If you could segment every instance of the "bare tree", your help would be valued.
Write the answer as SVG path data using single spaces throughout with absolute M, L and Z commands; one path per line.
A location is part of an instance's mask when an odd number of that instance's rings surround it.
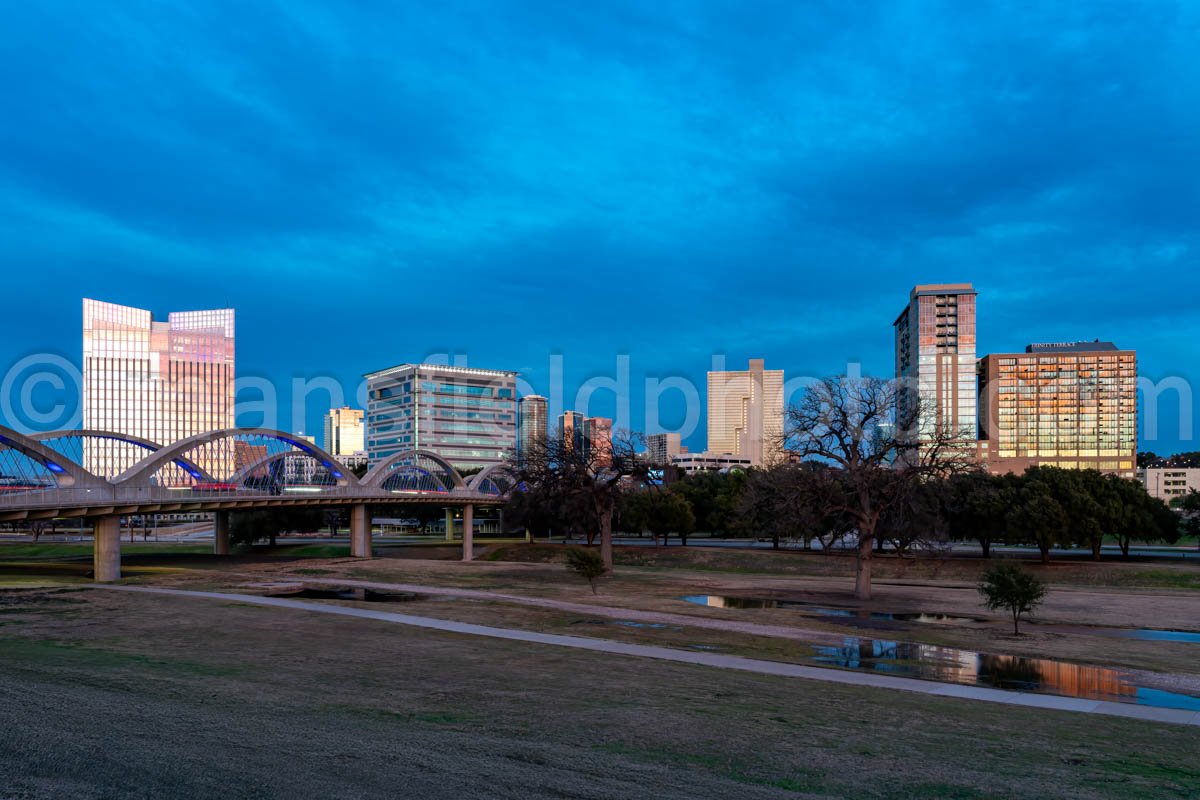
M 945 476 L 970 467 L 974 456 L 974 439 L 967 432 L 950 430 L 931 413 L 922 413 L 922 407 L 900 382 L 876 378 L 828 377 L 812 385 L 787 414 L 786 447 L 801 457 L 825 463 L 831 467 L 823 473 L 829 482 L 821 514 L 845 515 L 857 528 L 856 598 L 870 600 L 872 555 L 882 519 L 895 516 L 926 479 Z
M 611 574 L 613 567 L 612 536 L 613 519 L 620 497 L 630 489 L 644 484 L 649 465 L 636 451 L 637 435 L 623 433 L 613 436 L 611 448 L 580 447 L 570 440 L 565 441 L 555 438 L 537 440 L 509 464 L 530 505 L 556 509 L 556 513 L 574 510 L 573 515 L 590 535 L 598 530 L 602 557 L 607 572 Z

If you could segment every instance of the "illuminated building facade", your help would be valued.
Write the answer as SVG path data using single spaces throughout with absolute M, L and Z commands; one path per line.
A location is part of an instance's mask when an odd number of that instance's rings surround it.
M 584 416 L 577 411 L 566 411 L 558 416 L 558 438 L 564 448 L 582 451 L 585 446 L 584 441 Z
M 517 408 L 518 422 L 518 438 L 517 451 L 519 456 L 537 452 L 538 448 L 545 443 L 548 435 L 548 402 L 545 397 L 538 395 L 526 395 L 519 400 Z
M 365 451 L 365 437 L 364 410 L 346 407 L 331 409 L 324 417 L 324 449 L 333 456 L 349 456 Z
M 780 370 L 765 370 L 763 359 L 750 359 L 747 371 L 709 371 L 707 378 L 708 406 L 708 453 L 742 456 L 755 466 L 776 463 L 782 459 L 784 426 L 784 372 Z
M 1039 465 L 1096 470 L 1136 478 L 1137 420 L 1136 352 L 1119 349 L 1110 342 L 1090 342 L 1029 345 L 1023 353 L 991 354 L 980 360 L 978 368 L 981 436 L 989 443 L 988 469 L 994 473 L 1023 472 L 1027 467 Z
M 977 437 L 976 317 L 976 293 L 970 283 L 917 285 L 911 290 L 909 303 L 894 321 L 895 343 L 895 374 L 901 386 L 897 396 L 897 420 L 912 420 L 919 409 L 919 438 L 926 442 L 940 430 L 942 436 L 974 443 Z
M 649 463 L 660 466 L 670 465 L 672 457 L 687 453 L 687 448 L 681 444 L 681 435 L 677 433 L 650 434 L 646 438 L 647 452 L 646 456 Z
M 584 450 L 587 461 L 597 467 L 607 467 L 612 465 L 612 435 L 613 419 L 598 417 L 589 417 L 584 420 Z
M 482 468 L 502 462 L 512 455 L 516 446 L 516 372 L 424 364 L 404 364 L 368 375 L 368 406 L 366 416 L 366 442 L 370 465 L 375 465 L 393 455 L 411 450 L 426 450 L 442 456 L 458 469 Z
M 153 321 L 150 311 L 87 299 L 83 300 L 83 424 L 86 429 L 117 432 L 165 445 L 200 433 L 234 427 L 235 338 L 233 309 L 170 313 L 166 322 Z M 138 454 L 129 449 L 110 448 L 98 443 L 85 444 L 84 467 L 100 475 L 115 476 L 132 465 Z M 234 453 L 215 453 L 212 463 L 203 465 L 215 474 L 229 474 Z

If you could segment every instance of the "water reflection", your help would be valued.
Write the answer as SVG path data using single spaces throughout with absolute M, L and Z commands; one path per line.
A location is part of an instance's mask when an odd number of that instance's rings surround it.
M 694 595 L 681 598 L 690 603 L 712 607 L 734 609 L 793 608 L 821 616 L 861 620 L 956 624 L 974 624 L 988 621 L 982 618 L 936 613 L 914 612 L 886 612 L 838 607 L 818 606 L 805 601 L 781 599 L 704 595 Z
M 815 662 L 844 668 L 869 670 L 902 676 L 1003 689 L 1200 711 L 1200 698 L 1137 686 L 1129 682 L 1127 675 L 1118 670 L 1046 659 L 990 654 L 916 643 L 869 639 L 847 638 L 841 646 L 811 645 Z

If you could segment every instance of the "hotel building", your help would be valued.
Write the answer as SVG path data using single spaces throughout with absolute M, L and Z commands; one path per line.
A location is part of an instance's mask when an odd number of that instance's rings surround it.
M 545 443 L 548 436 L 548 402 L 546 398 L 540 395 L 527 395 L 519 399 L 517 406 L 518 427 L 517 448 L 518 456 L 537 452 L 538 448 Z
M 708 453 L 742 456 L 755 466 L 777 463 L 782 457 L 784 428 L 784 370 L 764 370 L 764 359 L 750 359 L 747 371 L 710 371 L 707 375 L 708 409 Z
M 980 436 L 988 442 L 988 470 L 996 473 L 1023 472 L 1027 467 L 1039 465 L 1096 470 L 1136 478 L 1137 419 L 1136 352 L 1118 349 L 1112 342 L 1085 342 L 1029 345 L 1023 353 L 989 354 L 978 362 Z
M 970 283 L 917 285 L 911 290 L 909 302 L 894 322 L 895 342 L 895 374 L 901 385 L 897 397 L 897 420 L 910 421 L 919 409 L 919 435 L 922 440 L 929 440 L 938 430 L 945 436 L 973 443 L 977 437 L 976 319 L 976 293 Z
M 233 309 L 169 313 L 167 322 L 154 321 L 150 311 L 84 298 L 83 305 L 83 426 L 87 429 L 121 433 L 164 445 L 204 432 L 234 427 L 235 334 Z M 145 452 L 115 441 L 110 443 L 84 442 L 84 468 L 110 478 L 131 467 Z M 201 465 L 215 475 L 231 474 L 235 455 L 210 447 L 209 462 Z
M 331 409 L 324 417 L 324 449 L 333 456 L 350 456 L 365 450 L 365 437 L 364 410 L 346 407 Z
M 516 372 L 423 364 L 405 364 L 365 375 L 368 382 L 368 405 L 366 419 L 366 441 L 370 464 L 375 465 L 393 455 L 410 450 L 426 450 L 442 456 L 457 468 L 482 468 L 502 462 L 514 453 L 516 445 Z

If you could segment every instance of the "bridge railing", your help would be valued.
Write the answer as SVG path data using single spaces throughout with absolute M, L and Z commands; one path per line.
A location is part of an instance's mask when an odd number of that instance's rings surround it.
M 266 489 L 259 487 L 221 488 L 186 487 L 133 487 L 111 486 L 54 488 L 33 488 L 20 491 L 0 492 L 0 510 L 95 507 L 108 505 L 126 506 L 223 501 L 263 501 L 283 505 L 293 502 L 300 503 L 306 499 L 344 499 L 348 504 L 355 501 L 376 502 L 389 501 L 402 503 L 406 497 L 423 501 L 444 499 L 449 502 L 467 499 L 496 502 L 496 496 L 465 488 L 442 492 L 391 490 L 379 487 L 322 485 L 309 487 L 290 486 L 277 489 Z

